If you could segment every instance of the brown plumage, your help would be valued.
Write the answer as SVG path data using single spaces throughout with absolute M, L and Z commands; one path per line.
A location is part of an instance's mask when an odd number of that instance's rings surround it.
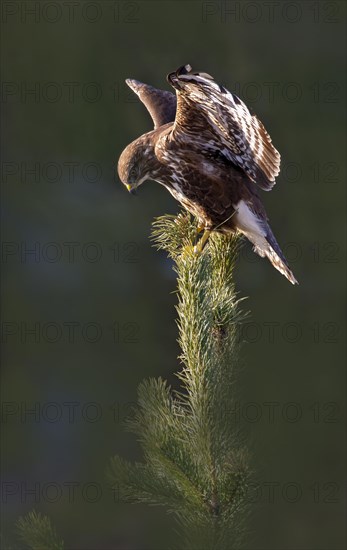
M 207 230 L 227 233 L 238 231 L 244 234 L 254 245 L 254 249 L 259 255 L 268 257 L 272 264 L 294 284 L 297 282 L 286 261 L 268 223 L 266 213 L 258 193 L 258 187 L 267 190 L 272 189 L 280 169 L 280 157 L 263 125 L 238 97 L 216 83 L 210 75 L 192 72 L 191 67 L 187 65 L 168 75 L 168 81 L 176 89 L 176 96 L 170 92 L 159 90 L 135 80 L 126 81 L 148 109 L 156 128 L 132 142 L 122 153 L 118 163 L 118 175 L 130 192 L 148 179 L 158 181 L 190 212 L 198 218 L 200 226 Z

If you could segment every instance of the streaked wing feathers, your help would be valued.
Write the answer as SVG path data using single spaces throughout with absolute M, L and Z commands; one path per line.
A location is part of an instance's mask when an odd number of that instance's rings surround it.
M 212 77 L 203 73 L 192 73 L 191 66 L 187 65 L 168 75 L 168 80 L 177 91 L 178 101 L 177 115 L 175 122 L 175 133 L 191 135 L 195 124 L 199 133 L 201 130 L 203 117 L 208 135 L 208 141 L 210 150 L 220 151 L 226 158 L 244 170 L 248 176 L 264 190 L 270 190 L 275 183 L 275 179 L 280 172 L 280 155 L 273 145 L 270 137 L 260 120 L 253 114 L 249 110 L 242 100 L 215 82 Z

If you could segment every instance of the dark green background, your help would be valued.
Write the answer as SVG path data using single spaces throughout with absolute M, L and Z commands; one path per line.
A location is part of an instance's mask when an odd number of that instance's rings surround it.
M 344 264 L 345 188 L 344 151 L 344 2 L 281 2 L 271 15 L 267 2 L 83 2 L 71 6 L 49 2 L 4 2 L 2 17 L 3 114 L 2 181 L 3 207 L 3 402 L 3 487 L 14 494 L 4 493 L 2 532 L 10 539 L 16 517 L 34 508 L 50 516 L 69 549 L 168 549 L 173 523 L 163 510 L 114 502 L 103 473 L 113 453 L 139 459 L 141 455 L 133 436 L 123 433 L 121 422 L 135 398 L 137 385 L 145 377 L 162 375 L 173 383 L 179 350 L 176 342 L 174 276 L 167 258 L 150 247 L 150 224 L 155 216 L 179 211 L 172 197 L 156 183 L 145 184 L 136 198 L 128 195 L 115 174 L 116 161 L 123 148 L 140 134 L 151 129 L 151 122 L 142 105 L 127 91 L 123 80 L 129 76 L 167 89 L 165 75 L 187 61 L 239 93 L 264 122 L 282 156 L 285 167 L 273 192 L 263 195 L 273 230 L 288 256 L 300 286 L 294 288 L 264 260 L 257 259 L 246 244 L 237 268 L 237 286 L 252 314 L 244 331 L 243 368 L 239 386 L 240 420 L 230 411 L 231 421 L 242 422 L 260 486 L 250 519 L 245 549 L 344 549 L 343 489 L 345 456 L 343 423 L 345 363 L 343 354 L 345 269 Z M 102 332 L 97 342 L 88 342 L 81 332 L 90 323 L 97 323 Z M 88 483 L 99 483 L 103 492 L 97 502 L 86 502 L 95 496 Z M 74 339 L 69 341 L 67 323 L 78 322 Z M 37 418 L 19 412 L 37 403 Z M 24 491 L 36 485 L 41 492 L 36 500 Z M 75 242 L 75 256 L 69 260 L 66 243 Z M 77 403 L 71 423 L 65 403 Z M 68 482 L 79 484 L 69 503 Z M 37 245 L 37 257 L 19 253 Z M 36 324 L 36 336 L 25 335 L 25 329 Z M 51 483 L 63 493 L 54 504 L 55 490 Z M 270 498 L 268 483 L 274 483 L 274 499 Z M 102 255 L 96 262 L 93 258 L 97 246 Z M 119 338 L 114 341 L 114 325 L 119 326 Z M 49 422 L 60 409 L 63 418 Z M 36 85 L 36 94 L 25 94 Z M 37 175 L 26 171 L 36 166 Z M 270 401 L 275 415 L 269 417 Z M 34 5 L 34 15 L 25 11 Z M 93 339 L 92 327 L 86 338 Z

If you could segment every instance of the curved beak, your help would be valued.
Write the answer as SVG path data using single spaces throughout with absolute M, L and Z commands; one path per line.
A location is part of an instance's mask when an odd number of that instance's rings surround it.
M 130 194 L 135 195 L 137 194 L 137 190 L 136 187 L 133 187 L 129 184 L 125 184 L 125 185 L 127 189 Z

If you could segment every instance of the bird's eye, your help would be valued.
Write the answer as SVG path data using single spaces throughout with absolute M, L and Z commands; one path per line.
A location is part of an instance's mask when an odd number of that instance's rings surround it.
M 129 175 L 131 180 L 134 181 L 136 180 L 137 176 L 137 170 L 134 168 L 133 167 L 130 171 Z

